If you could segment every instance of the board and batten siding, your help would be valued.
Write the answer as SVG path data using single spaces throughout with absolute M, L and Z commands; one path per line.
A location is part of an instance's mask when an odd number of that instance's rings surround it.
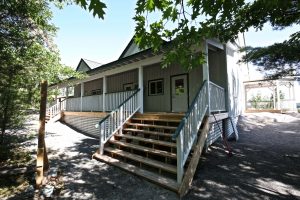
M 85 82 L 84 85 L 84 95 L 82 96 L 85 96 L 92 95 L 92 91 L 95 90 L 101 90 L 102 92 L 103 88 L 103 81 L 101 77 L 100 79 L 92 80 L 94 81 Z M 74 97 L 80 97 L 81 95 L 81 84 L 77 84 L 79 85 L 74 86 Z
M 133 84 L 134 86 L 133 90 L 134 89 L 136 88 L 137 90 L 138 78 L 138 71 L 139 70 L 136 69 L 132 70 L 117 74 L 113 75 L 107 77 L 107 93 L 118 92 L 123 91 L 125 90 L 124 86 L 125 86 L 128 84 Z
M 191 104 L 203 81 L 202 67 L 198 67 L 194 69 L 187 73 L 183 68 L 178 65 L 174 65 L 167 68 L 162 68 L 160 63 L 148 66 L 145 66 L 143 70 L 144 86 L 144 112 L 171 112 L 171 77 L 177 75 L 187 74 L 188 76 L 189 104 Z M 148 83 L 152 80 L 163 79 L 163 95 L 150 96 L 148 91 L 149 87 Z
M 97 90 L 101 90 L 100 94 L 101 92 L 102 94 L 103 86 L 103 80 L 101 77 L 100 79 L 92 80 L 94 81 L 85 82 L 84 85 L 84 96 L 92 95 L 92 91 Z

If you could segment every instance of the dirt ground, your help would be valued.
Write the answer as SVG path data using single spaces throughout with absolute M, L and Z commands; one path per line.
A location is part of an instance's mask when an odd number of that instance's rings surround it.
M 300 116 L 293 116 L 280 114 L 258 113 L 241 116 L 239 127 L 240 140 L 236 142 L 229 142 L 233 149 L 233 157 L 228 157 L 225 152 L 221 141 L 216 142 L 202 158 L 198 166 L 191 189 L 183 199 L 300 199 Z M 91 159 L 92 153 L 97 149 L 98 141 L 83 135 L 58 122 L 47 126 L 47 132 L 46 143 L 49 149 L 50 166 L 54 169 L 60 167 L 65 185 L 58 199 L 120 199 L 124 200 L 143 199 L 179 199 L 174 193 L 164 189 L 112 166 Z M 36 146 L 36 140 L 23 144 L 34 153 Z M 24 199 L 24 194 L 19 194 L 7 199 Z

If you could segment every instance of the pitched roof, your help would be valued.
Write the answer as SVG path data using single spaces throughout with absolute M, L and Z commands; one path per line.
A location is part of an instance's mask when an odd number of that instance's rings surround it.
M 88 71 L 90 70 L 98 67 L 101 66 L 101 63 L 100 63 L 86 59 L 81 58 L 78 65 L 77 64 L 76 71 Z M 82 69 L 83 66 L 86 69 Z
M 141 50 L 135 42 L 134 39 L 135 36 L 133 36 L 129 43 L 128 43 L 126 47 L 123 51 L 118 59 L 124 58 L 126 57 L 140 52 L 143 51 L 142 48 Z M 144 49 L 145 50 L 150 48 L 148 48 Z
M 93 69 L 102 65 L 102 64 L 97 62 L 86 59 L 81 59 L 92 69 Z

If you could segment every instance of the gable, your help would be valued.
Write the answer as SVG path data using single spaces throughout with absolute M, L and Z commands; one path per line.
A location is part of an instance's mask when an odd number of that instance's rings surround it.
M 134 54 L 138 53 L 142 51 L 134 41 L 134 37 L 133 37 L 128 44 L 120 56 L 119 59 L 127 57 Z
M 82 72 L 86 72 L 90 70 L 91 69 L 81 58 L 81 60 L 76 69 L 76 71 Z

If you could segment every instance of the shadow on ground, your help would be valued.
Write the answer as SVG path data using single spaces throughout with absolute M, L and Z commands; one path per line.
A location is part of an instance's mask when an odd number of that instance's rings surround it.
M 230 143 L 234 150 L 234 157 L 228 157 L 225 152 L 221 142 L 219 141 L 212 146 L 206 155 L 202 157 L 195 175 L 190 192 L 182 199 L 300 199 L 300 176 L 299 172 L 300 166 L 300 132 L 300 120 L 288 123 L 257 123 L 259 122 L 252 123 L 251 119 L 244 119 L 239 128 L 240 134 L 240 141 Z M 95 152 L 98 146 L 98 140 L 86 137 L 81 137 L 72 145 L 67 147 L 62 151 L 53 151 L 52 155 L 50 159 L 52 167 L 59 167 L 62 171 L 64 179 L 65 185 L 59 199 L 152 199 L 178 199 L 176 194 L 167 190 L 163 189 L 140 178 L 124 172 L 116 168 L 95 160 L 90 159 L 94 151 Z M 66 136 L 66 140 L 72 136 Z
M 192 188 L 185 199 L 300 199 L 300 131 L 300 120 L 287 123 L 272 122 L 265 124 L 251 123 L 245 119 L 240 124 L 239 128 L 240 132 L 240 141 L 230 143 L 234 150 L 234 157 L 227 156 L 220 141 L 213 145 L 208 153 L 202 158 L 193 181 Z

